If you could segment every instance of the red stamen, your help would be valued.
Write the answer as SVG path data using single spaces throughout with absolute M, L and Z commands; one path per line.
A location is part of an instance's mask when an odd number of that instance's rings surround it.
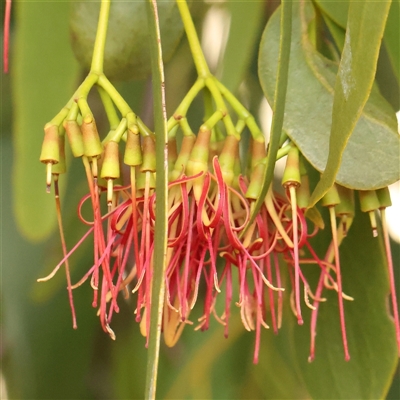
M 336 219 L 334 207 L 329 207 L 331 224 L 333 240 L 335 257 L 336 273 L 337 279 L 338 293 L 339 307 L 340 321 L 342 333 L 342 338 L 345 356 L 345 360 L 348 361 L 351 359 L 349 354 L 346 331 L 344 310 L 342 289 L 342 285 L 340 265 L 339 250 L 338 246 L 337 233 Z
M 5 10 L 4 23 L 3 44 L 3 69 L 4 73 L 8 73 L 9 69 L 9 51 L 10 31 L 11 9 L 12 0 L 6 0 Z
M 381 208 L 381 216 L 383 232 L 386 254 L 388 271 L 389 277 L 391 296 L 392 304 L 392 309 L 395 326 L 399 358 L 400 356 L 400 329 L 399 314 L 398 310 L 395 283 L 395 279 L 393 269 L 393 264 L 390 245 L 389 235 L 387 227 L 386 216 L 385 208 Z

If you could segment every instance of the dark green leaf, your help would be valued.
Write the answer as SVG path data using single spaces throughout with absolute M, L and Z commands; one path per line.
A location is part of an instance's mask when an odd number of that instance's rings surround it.
M 348 363 L 344 360 L 336 292 L 322 294 L 329 299 L 321 305 L 318 317 L 315 360 L 311 363 L 307 362 L 310 341 L 309 318 L 305 319 L 305 326 L 293 326 L 293 342 L 297 353 L 298 367 L 312 398 L 337 399 L 373 399 L 384 398 L 389 387 L 398 360 L 394 322 L 388 314 L 388 300 L 389 287 L 386 262 L 381 237 L 373 238 L 368 215 L 358 211 L 352 227 L 340 248 L 340 256 L 343 286 L 343 291 L 354 298 L 354 301 L 345 301 L 345 314 L 348 339 L 351 358 Z M 322 256 L 330 240 L 330 234 L 329 230 L 319 235 L 312 245 Z M 304 266 L 309 281 L 314 282 L 317 278 L 317 271 L 311 272 L 315 267 Z

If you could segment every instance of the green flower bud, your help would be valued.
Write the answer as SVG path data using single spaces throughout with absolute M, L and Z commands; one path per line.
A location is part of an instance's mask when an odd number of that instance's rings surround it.
M 286 188 L 290 186 L 294 186 L 296 187 L 300 186 L 301 182 L 300 172 L 299 155 L 299 150 L 294 145 L 289 151 L 287 158 L 286 165 L 283 176 L 282 181 L 282 185 Z
M 84 155 L 88 157 L 99 157 L 102 153 L 103 150 L 97 129 L 95 121 L 93 116 L 87 115 L 82 122 L 81 129 L 83 138 L 84 150 Z
M 74 157 L 82 157 L 84 154 L 84 149 L 82 133 L 79 125 L 76 120 L 64 120 L 64 127 L 66 131 L 69 143 Z

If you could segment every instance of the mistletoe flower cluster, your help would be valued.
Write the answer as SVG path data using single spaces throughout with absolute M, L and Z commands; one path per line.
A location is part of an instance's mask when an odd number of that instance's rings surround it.
M 255 333 L 254 363 L 258 360 L 261 330 L 270 326 L 276 334 L 282 325 L 283 301 L 288 300 L 299 324 L 303 324 L 302 307 L 311 308 L 311 337 L 310 360 L 314 358 L 317 315 L 326 290 L 337 291 L 345 357 L 349 360 L 343 300 L 353 300 L 342 291 L 339 246 L 351 224 L 354 213 L 353 191 L 338 187 L 327 194 L 322 203 L 330 209 L 333 240 L 324 257 L 316 254 L 310 243 L 310 238 L 317 234 L 322 220 L 317 211 L 310 213 L 313 222 L 305 217 L 309 194 L 308 177 L 297 146 L 284 140 L 278 156 L 288 155 L 282 183 L 282 195 L 270 187 L 257 212 L 256 207 L 265 177 L 266 153 L 263 135 L 248 112 L 216 79 L 210 86 L 218 85 L 217 101 L 228 100 L 237 112 L 238 120 L 235 126 L 227 112 L 210 112 L 195 136 L 185 115 L 191 100 L 208 83 L 198 81 L 168 123 L 169 133 L 168 156 L 169 169 L 167 254 L 164 274 L 165 292 L 162 329 L 166 345 L 172 346 L 177 342 L 185 326 L 192 323 L 196 330 L 207 330 L 213 318 L 224 326 L 224 332 L 228 337 L 230 316 L 234 309 L 238 308 L 244 328 Z M 65 265 L 74 328 L 77 327 L 72 292 L 88 281 L 93 289 L 92 306 L 97 308 L 102 329 L 115 339 L 111 324 L 113 314 L 118 312 L 121 298 L 133 297 L 135 317 L 144 336 L 149 337 L 151 313 L 151 299 L 156 229 L 156 137 L 125 104 L 105 77 L 89 76 L 86 81 L 98 86 L 110 124 L 110 131 L 101 142 L 93 116 L 81 90 L 46 127 L 41 159 L 46 165 L 48 189 L 53 179 L 64 257 L 51 274 L 39 281 L 49 280 L 61 266 Z M 78 208 L 79 219 L 89 228 L 81 240 L 68 252 L 63 233 L 58 188 L 58 176 L 65 171 L 64 142 L 66 134 L 74 156 L 82 159 L 90 192 L 82 198 Z M 68 261 L 71 254 L 90 235 L 93 239 L 93 263 L 78 282 L 71 282 Z M 313 265 L 320 275 L 317 285 L 312 288 L 302 268 L 304 264 Z M 246 126 L 252 135 L 250 151 L 244 153 L 241 135 Z M 82 210 L 84 203 L 91 203 L 92 220 L 85 219 Z M 195 304 L 202 310 L 200 318 L 193 320 Z M 371 217 L 376 206 L 365 206 Z M 245 161 L 239 154 L 250 154 Z M 394 300 L 395 319 L 399 320 Z M 122 117 L 115 112 L 115 103 Z M 386 202 L 378 202 L 378 209 Z M 341 222 L 336 226 L 337 216 Z
M 268 156 L 264 136 L 251 114 L 228 89 L 211 74 L 204 58 L 186 2 L 177 2 L 194 57 L 198 78 L 168 122 L 168 171 L 166 252 L 162 279 L 165 286 L 162 314 L 162 329 L 166 345 L 174 346 L 186 325 L 194 325 L 195 330 L 207 330 L 213 318 L 224 326 L 224 334 L 228 337 L 231 314 L 237 308 L 246 331 L 255 331 L 254 363 L 258 361 L 262 328 L 270 328 L 277 334 L 283 322 L 283 303 L 288 300 L 299 325 L 303 325 L 303 307 L 311 309 L 310 361 L 314 358 L 317 316 L 327 291 L 334 291 L 337 296 L 345 360 L 350 359 L 346 331 L 344 301 L 353 299 L 343 292 L 339 247 L 351 225 L 354 215 L 354 196 L 351 190 L 336 185 L 323 197 L 322 204 L 329 209 L 332 241 L 325 254 L 316 254 L 310 241 L 325 224 L 317 208 L 308 209 L 310 191 L 307 171 L 298 148 L 282 132 L 278 157 L 288 156 L 280 193 L 270 185 L 265 195 Z M 55 198 L 64 256 L 52 273 L 39 281 L 48 281 L 64 264 L 74 327 L 77 327 L 72 292 L 87 282 L 93 290 L 92 306 L 97 309 L 102 329 L 115 339 L 111 324 L 114 313 L 118 313 L 120 298 L 132 298 L 132 308 L 143 335 L 149 339 L 155 269 L 156 213 L 157 195 L 164 203 L 164 194 L 157 193 L 156 155 L 157 133 L 153 133 L 133 111 L 102 72 L 105 34 L 97 35 L 91 72 L 66 105 L 45 127 L 45 135 L 40 159 L 46 166 L 46 177 L 48 192 L 54 181 Z M 69 252 L 63 232 L 58 185 L 59 175 L 65 173 L 65 136 L 74 156 L 82 159 L 89 191 L 78 204 L 78 216 L 88 231 Z M 69 271 L 69 258 L 79 245 L 90 237 L 93 245 L 93 262 L 78 282 L 72 282 Z M 376 210 L 381 210 L 383 224 L 385 220 L 385 208 L 391 204 L 386 190 L 360 192 L 361 209 L 370 214 L 373 233 L 377 232 Z M 94 116 L 86 98 L 94 86 L 98 89 L 110 127 L 107 134 L 99 135 Z M 383 226 L 391 288 L 392 307 L 400 350 L 400 328 L 387 229 Z M 188 110 L 201 91 L 204 99 L 204 121 L 194 134 L 188 117 Z M 84 217 L 82 210 L 85 203 L 89 203 L 93 212 L 90 220 Z M 104 2 L 100 18 L 106 22 L 109 4 Z M 315 285 L 309 282 L 310 270 L 320 276 Z M 251 136 L 250 144 L 242 139 Z M 199 319 L 193 316 L 201 310 Z

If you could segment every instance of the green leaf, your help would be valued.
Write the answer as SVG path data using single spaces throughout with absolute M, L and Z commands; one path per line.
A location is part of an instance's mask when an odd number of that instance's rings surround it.
M 306 390 L 292 366 L 293 353 L 286 355 L 287 346 L 289 337 L 285 334 L 276 336 L 270 331 L 263 329 L 262 336 L 259 361 L 258 365 L 253 365 L 254 340 L 255 332 L 247 332 L 244 328 L 239 313 L 235 312 L 231 316 L 229 323 L 229 336 L 225 339 L 222 327 L 214 321 L 209 330 L 204 332 L 194 332 L 190 326 L 186 327 L 178 345 L 173 349 L 168 349 L 166 357 L 169 361 L 160 372 L 165 378 L 164 383 L 165 387 L 160 388 L 160 398 L 167 399 L 231 399 L 235 398 L 262 399 L 284 399 L 307 398 Z
M 394 322 L 388 314 L 389 288 L 387 269 L 381 236 L 373 238 L 368 215 L 357 210 L 356 216 L 347 236 L 340 247 L 340 258 L 342 274 L 343 291 L 354 298 L 354 301 L 345 301 L 345 315 L 348 340 L 351 358 L 349 362 L 344 361 L 336 293 L 332 291 L 322 293 L 328 300 L 320 305 L 317 327 L 315 360 L 311 363 L 307 361 L 310 341 L 309 316 L 305 318 L 305 325 L 301 327 L 292 325 L 293 345 L 297 353 L 298 370 L 312 398 L 337 399 L 381 399 L 385 397 L 398 361 Z M 330 231 L 319 233 L 313 243 L 313 247 L 321 256 L 330 242 Z M 319 275 L 313 266 L 304 266 L 308 282 L 315 282 Z
M 334 183 L 339 169 L 344 150 L 371 92 L 375 76 L 381 42 L 390 5 L 390 2 L 352 2 L 349 8 L 348 21 L 344 46 L 335 85 L 335 92 L 333 101 L 332 122 L 329 144 L 329 152 L 325 170 L 310 199 L 310 206 L 315 205 Z
M 385 30 L 384 38 L 384 42 L 392 65 L 393 70 L 397 78 L 397 86 L 400 82 L 400 26 L 399 22 L 400 8 L 400 4 L 399 0 L 393 0 L 390 9 Z
M 263 398 L 267 399 L 306 399 L 310 398 L 308 391 L 295 367 L 295 354 L 294 349 L 287 344 L 291 339 L 289 328 L 287 327 L 293 324 L 285 322 L 283 327 L 276 336 L 273 332 L 267 331 L 263 334 L 260 351 L 260 361 L 254 372 L 256 378 L 264 392 Z M 293 314 L 288 312 L 286 316 L 290 319 L 293 319 Z
M 308 33 L 308 26 L 316 16 L 310 2 L 295 3 L 293 23 L 291 55 L 287 99 L 284 126 L 284 130 L 300 149 L 303 154 L 318 171 L 323 171 L 326 165 L 328 152 L 334 91 L 337 69 L 337 64 L 321 56 L 312 46 Z M 370 97 L 344 151 L 341 166 L 336 177 L 336 181 L 346 187 L 361 189 L 372 189 L 385 186 L 399 179 L 398 155 L 399 151 L 399 139 L 395 114 L 390 106 L 379 94 L 377 90 L 373 89 Z M 273 103 L 273 95 L 276 82 L 276 70 L 279 51 L 278 43 L 279 37 L 279 10 L 270 19 L 263 37 L 260 50 L 260 63 L 262 67 L 259 73 L 264 93 L 269 101 Z
M 315 2 L 321 10 L 326 14 L 338 25 L 343 28 L 346 28 L 348 13 L 350 1 L 346 0 L 337 1 L 325 0 L 315 0 Z
M 399 22 L 400 8 L 400 4 L 399 0 L 392 0 L 389 13 L 387 20 L 384 36 L 384 42 L 389 55 L 393 70 L 397 78 L 397 86 L 400 82 L 400 26 Z M 326 0 L 315 0 L 315 2 L 323 13 L 324 17 L 327 17 L 339 26 L 344 29 L 346 28 L 348 13 L 350 2 L 347 0 L 336 1 Z M 337 40 L 331 29 L 331 26 L 328 24 L 330 31 Z
M 289 60 L 291 52 L 292 22 L 292 0 L 283 0 L 281 7 L 281 17 L 280 24 L 282 27 L 278 41 L 279 45 L 279 51 L 277 57 L 278 64 L 275 72 L 277 77 L 274 89 L 274 102 L 270 102 L 273 112 L 273 116 L 267 156 L 268 158 L 265 173 L 265 177 L 260 194 L 255 204 L 249 224 L 251 224 L 263 203 L 274 175 L 274 170 L 282 132 L 286 102 L 289 68 Z M 264 67 L 263 59 L 259 57 L 259 62 L 258 69 L 261 82 L 261 86 L 263 86 L 263 82 L 262 78 Z M 264 31 L 261 43 L 261 49 L 265 40 L 266 31 Z
M 330 18 L 330 16 L 326 14 L 323 14 L 323 18 L 333 38 L 336 45 L 339 49 L 341 51 L 343 50 L 345 39 L 345 29 L 343 28 Z
M 44 125 L 61 109 L 72 94 L 73 83 L 77 74 L 77 65 L 70 49 L 67 17 L 68 13 L 68 3 L 25 1 L 15 3 L 16 19 L 17 25 L 13 56 L 11 61 L 12 87 L 13 102 L 17 105 L 14 109 L 13 123 L 14 151 L 15 156 L 13 170 L 14 210 L 19 228 L 24 236 L 32 241 L 43 241 L 55 229 L 56 219 L 53 195 L 45 195 L 45 167 L 39 161 Z M 45 23 L 40 24 L 45 14 Z
M 147 1 L 147 11 L 149 27 L 149 43 L 151 58 L 154 113 L 156 139 L 156 191 L 157 195 L 155 233 L 154 258 L 154 267 L 152 273 L 151 300 L 151 308 L 150 312 L 151 316 L 148 347 L 148 359 L 147 363 L 145 397 L 147 399 L 155 399 L 159 356 L 162 316 L 164 301 L 165 285 L 164 274 L 166 267 L 167 234 L 168 218 L 167 213 L 168 191 L 168 168 L 164 168 L 168 161 L 165 150 L 168 143 L 167 121 L 166 114 L 164 69 L 163 65 L 157 3 L 152 0 Z
M 265 6 L 265 2 L 251 2 L 233 1 L 231 0 L 227 2 L 227 8 L 230 13 L 230 24 L 229 37 L 226 45 L 222 67 L 222 72 L 221 81 L 229 90 L 233 92 L 237 90 L 239 85 L 245 76 L 251 61 L 258 40 L 263 18 L 263 10 Z
M 60 269 L 59 274 L 65 282 L 46 304 L 37 302 L 31 296 L 33 287 L 38 288 L 53 284 L 50 282 L 38 284 L 35 280 L 43 275 L 43 263 L 48 262 L 48 255 L 54 251 L 53 241 L 37 244 L 31 243 L 24 239 L 17 230 L 15 218 L 12 209 L 14 201 L 10 191 L 3 191 L 2 196 L 2 227 L 3 233 L 1 238 L 2 252 L 1 278 L 2 338 L 2 372 L 5 376 L 9 399 L 94 399 L 92 391 L 84 378 L 90 375 L 94 335 L 99 329 L 99 322 L 94 309 L 90 307 L 92 296 L 91 291 L 81 288 L 74 292 L 74 299 L 78 320 L 78 331 L 72 328 L 71 313 L 68 302 L 64 271 Z M 13 150 L 10 139 L 5 137 L 9 127 L 1 137 L 0 155 L 2 160 L 1 181 L 5 188 L 11 186 L 11 167 L 13 159 Z M 84 265 L 92 265 L 90 252 L 86 252 L 86 257 L 83 261 Z M 68 205 L 76 211 L 76 202 L 72 202 Z M 53 268 L 54 264 L 48 267 L 47 273 Z M 27 208 L 32 206 L 26 201 Z M 59 258 L 63 257 L 60 249 Z M 4 97 L 8 102 L 10 97 Z M 75 274 L 72 279 L 77 280 Z

